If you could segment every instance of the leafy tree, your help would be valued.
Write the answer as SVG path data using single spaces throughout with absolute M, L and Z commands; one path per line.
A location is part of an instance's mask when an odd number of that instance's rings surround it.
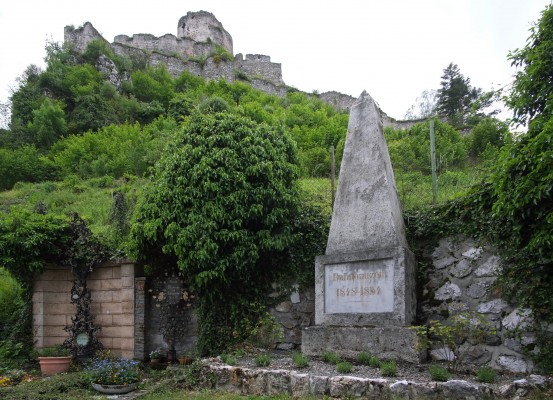
M 388 146 L 392 163 L 394 168 L 407 172 L 419 171 L 425 174 L 430 174 L 431 170 L 430 152 L 429 123 L 425 122 L 416 124 L 408 130 L 395 130 L 391 128 L 385 128 L 385 135 L 388 141 Z M 439 172 L 444 172 L 449 169 L 463 166 L 467 157 L 467 152 L 465 147 L 465 143 L 459 132 L 450 125 L 436 119 L 435 123 L 436 153 L 437 164 Z
M 161 103 L 167 109 L 169 102 L 174 95 L 174 81 L 163 64 L 161 67 L 155 68 L 147 68 L 143 71 L 137 71 L 132 74 L 133 91 L 138 99 L 146 102 L 157 101 Z
M 10 99 L 12 107 L 11 120 L 10 127 L 12 131 L 25 131 L 28 124 L 33 120 L 33 111 L 39 107 L 43 101 L 44 96 L 38 84 L 41 71 L 36 65 L 30 65 L 18 80 L 19 87 L 11 94 Z
M 483 119 L 472 129 L 470 137 L 470 146 L 469 150 L 471 155 L 474 157 L 478 157 L 484 153 L 486 149 L 491 147 L 497 149 L 501 148 L 506 144 L 511 142 L 511 135 L 508 128 L 508 124 L 497 119 L 489 117 Z
M 444 70 L 441 79 L 441 87 L 438 91 L 436 109 L 439 114 L 447 117 L 449 123 L 457 128 L 462 128 L 473 103 L 479 98 L 482 93 L 481 89 L 471 87 L 469 78 L 465 78 L 461 73 L 457 64 L 450 63 Z
M 232 114 L 217 113 L 205 115 L 198 114 L 185 126 L 175 145 L 170 148 L 154 169 L 151 185 L 146 187 L 142 199 L 137 206 L 131 231 L 139 257 L 159 265 L 164 260 L 168 263 L 176 262 L 181 270 L 192 278 L 199 298 L 198 310 L 200 319 L 199 346 L 202 352 L 216 353 L 249 335 L 266 304 L 272 283 L 285 266 L 286 249 L 293 239 L 290 223 L 296 208 L 295 180 L 296 176 L 296 160 L 294 146 L 284 131 Z
M 33 145 L 25 145 L 15 149 L 4 149 L 0 148 L 0 190 L 11 189 L 16 182 L 36 182 L 47 179 L 52 179 L 56 177 L 56 167 L 46 158 L 41 155 Z
M 33 110 L 33 119 L 28 128 L 33 137 L 37 146 L 46 149 L 52 146 L 56 140 L 66 135 L 68 131 L 67 123 L 65 119 L 65 115 L 61 103 L 47 98 L 44 101 L 38 109 Z
M 75 107 L 71 115 L 71 131 L 75 133 L 85 132 L 90 130 L 95 131 L 112 123 L 117 121 L 114 108 L 110 102 L 98 94 L 89 94 L 87 95 L 81 95 L 75 98 Z
M 509 53 L 508 57 L 511 61 L 511 64 L 519 69 L 516 74 L 511 93 L 507 100 L 507 104 L 515 111 L 513 119 L 515 123 L 526 125 L 536 118 L 542 116 L 548 119 L 553 113 L 553 84 L 553 60 L 551 56 L 553 52 L 553 6 L 549 5 L 542 11 L 540 20 L 530 28 L 531 33 L 524 48 L 515 50 Z

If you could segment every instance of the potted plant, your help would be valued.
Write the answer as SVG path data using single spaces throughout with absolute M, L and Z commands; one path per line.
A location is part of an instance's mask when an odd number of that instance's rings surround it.
M 72 357 L 68 349 L 59 343 L 58 345 L 43 348 L 38 351 L 39 355 L 38 359 L 42 374 L 46 376 L 53 375 L 59 373 L 68 372 Z
M 163 356 L 163 355 L 162 351 L 158 348 L 150 352 L 149 357 L 150 355 L 150 360 L 152 364 L 157 364 L 161 363 Z
M 140 375 L 139 362 L 134 360 L 122 359 L 118 358 L 114 359 L 103 359 L 95 358 L 86 367 L 84 372 L 85 376 L 91 383 L 93 388 L 101 393 L 110 394 L 123 394 L 135 390 L 140 380 Z

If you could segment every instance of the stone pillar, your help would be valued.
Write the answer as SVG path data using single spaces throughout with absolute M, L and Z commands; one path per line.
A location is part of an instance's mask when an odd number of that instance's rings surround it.
M 134 329 L 134 358 L 140 360 L 144 360 L 146 355 L 145 352 L 145 300 L 146 293 L 145 289 L 146 281 L 146 277 L 136 277 L 134 281 L 135 283 L 135 290 Z
M 381 113 L 374 100 L 364 91 L 352 106 L 340 172 L 339 183 L 325 255 L 317 257 L 315 276 L 316 291 L 315 308 L 315 326 L 307 327 L 302 334 L 302 351 L 308 355 L 319 355 L 325 351 L 334 351 L 348 357 L 354 357 L 356 353 L 363 351 L 385 358 L 415 362 L 419 359 L 416 343 L 416 334 L 406 326 L 411 324 L 415 316 L 415 262 L 413 254 L 407 247 L 402 214 L 396 188 L 391 162 L 383 132 Z

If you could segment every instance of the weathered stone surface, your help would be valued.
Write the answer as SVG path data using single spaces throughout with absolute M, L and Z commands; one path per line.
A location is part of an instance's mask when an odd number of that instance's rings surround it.
M 507 348 L 516 352 L 520 352 L 521 350 L 521 342 L 518 340 L 514 338 L 506 338 L 503 342 L 503 343 Z
M 477 277 L 493 277 L 498 275 L 501 271 L 500 260 L 498 256 L 493 255 L 477 269 L 476 268 L 475 275 Z
M 295 398 L 304 398 L 310 395 L 310 378 L 309 374 L 301 374 L 293 372 L 290 376 L 291 392 L 291 396 Z
M 470 285 L 467 290 L 467 295 L 472 298 L 475 299 L 481 298 L 485 296 L 487 292 L 488 284 L 484 282 L 478 282 Z
M 463 278 L 467 276 L 472 272 L 472 268 L 469 261 L 466 259 L 462 259 L 451 268 L 450 269 L 450 274 L 455 277 L 458 278 Z
M 545 388 L 548 384 L 547 378 L 541 375 L 531 374 L 528 378 L 531 385 L 541 389 L 541 388 Z
M 367 389 L 368 380 L 363 378 L 344 376 L 336 376 L 329 379 L 330 393 L 331 396 L 336 398 L 348 396 L 359 397 L 364 396 Z
M 389 386 L 390 390 L 390 391 L 394 397 L 394 399 L 404 399 L 408 400 L 410 397 L 410 392 L 411 382 L 405 381 L 407 380 L 401 380 L 403 381 L 398 381 L 394 383 Z
M 348 128 L 340 172 L 339 183 L 326 250 L 327 255 L 355 252 L 378 248 L 407 247 L 402 214 L 395 184 L 394 176 L 386 142 L 384 137 L 380 112 L 374 100 L 364 91 L 359 98 L 351 107 Z
M 298 321 L 294 319 L 286 319 L 280 321 L 283 326 L 288 329 L 291 329 L 297 326 L 298 326 Z
M 296 346 L 292 343 L 288 342 L 284 343 L 281 343 L 277 344 L 276 348 L 280 350 L 291 350 Z
M 452 350 L 449 347 L 445 346 L 446 347 L 434 349 L 430 351 L 430 356 L 433 360 L 438 361 L 451 361 L 455 360 L 456 357 Z
M 253 395 L 262 395 L 266 392 L 267 370 L 244 369 L 242 377 L 242 394 Z
M 481 391 L 479 386 L 468 382 L 463 380 L 451 380 L 440 384 L 443 394 L 446 399 L 464 399 L 462 400 L 481 399 Z
M 315 321 L 316 325 L 363 326 L 388 325 L 407 326 L 411 324 L 414 318 L 416 309 L 415 286 L 415 262 L 413 253 L 405 247 L 373 249 L 368 251 L 320 256 L 316 257 L 315 273 L 316 293 L 315 308 Z M 338 267 L 348 272 L 336 274 L 343 278 L 337 281 L 333 271 Z M 357 278 L 344 280 L 343 276 Z
M 325 376 L 310 375 L 309 381 L 310 391 L 311 395 L 319 396 L 328 395 L 330 391 L 330 387 L 329 378 Z
M 470 364 L 483 365 L 487 363 L 491 360 L 492 354 L 486 349 L 481 346 L 475 346 L 470 348 L 463 353 L 461 357 L 462 361 Z
M 525 373 L 529 371 L 529 366 L 527 362 L 520 357 L 512 355 L 500 355 L 496 361 L 499 366 L 511 372 L 520 373 Z
M 485 340 L 485 344 L 489 346 L 497 346 L 502 344 L 502 339 L 497 335 L 489 335 L 491 336 L 487 336 Z
M 291 379 L 291 375 L 290 371 L 282 370 L 269 370 L 266 376 L 267 382 L 267 394 L 270 396 L 281 394 L 291 394 L 291 384 L 290 386 Z
M 480 247 L 474 247 L 462 253 L 462 256 L 470 260 L 476 260 L 479 258 L 482 253 L 483 249 Z
M 508 308 L 508 303 L 502 299 L 495 299 L 488 302 L 479 304 L 476 310 L 480 313 L 487 314 L 491 313 L 498 314 L 504 311 Z
M 532 320 L 532 314 L 530 310 L 522 310 L 518 308 L 514 310 L 502 320 L 502 325 L 505 329 L 510 330 L 518 329 L 522 330 L 527 328 L 530 324 Z
M 233 45 L 231 35 L 224 29 L 222 24 L 217 20 L 213 14 L 205 11 L 201 11 L 197 12 L 188 12 L 186 16 L 181 17 L 178 23 L 177 36 L 180 38 L 189 38 L 196 42 L 211 42 L 221 46 L 232 55 L 233 53 Z
M 433 263 L 434 267 L 438 270 L 440 270 L 450 266 L 454 264 L 454 263 L 458 261 L 456 258 L 450 256 L 446 256 L 446 257 L 434 260 Z
M 458 285 L 448 282 L 438 289 L 435 294 L 435 300 L 455 300 L 461 298 L 461 290 Z
M 415 332 L 411 329 L 402 327 L 350 327 L 328 326 L 312 326 L 304 329 L 302 337 L 302 353 L 309 356 L 321 355 L 326 351 L 336 352 L 345 357 L 355 359 L 359 352 L 366 351 L 382 359 L 405 361 L 415 363 L 419 362 L 424 356 L 417 349 L 418 339 Z
M 291 303 L 294 304 L 300 303 L 300 293 L 299 293 L 297 285 L 295 285 L 295 290 L 291 293 L 290 298 Z
M 279 303 L 275 308 L 275 310 L 279 312 L 284 312 L 286 313 L 291 311 L 292 307 L 292 303 L 289 301 L 286 301 Z
M 412 382 L 411 387 L 412 399 L 419 399 L 423 400 L 440 399 L 442 398 L 438 385 L 434 382 L 426 383 Z

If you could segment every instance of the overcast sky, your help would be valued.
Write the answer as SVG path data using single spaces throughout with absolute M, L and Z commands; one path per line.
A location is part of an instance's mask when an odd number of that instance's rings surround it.
M 281 63 L 284 83 L 306 92 L 334 90 L 357 97 L 366 89 L 388 115 L 401 119 L 423 90 L 438 89 L 443 69 L 451 62 L 458 64 L 462 74 L 471 79 L 472 85 L 487 90 L 508 84 L 514 72 L 506 58 L 509 51 L 524 46 L 531 27 L 550 0 L 235 0 L 166 0 L 152 1 L 130 0 L 92 1 L 70 0 L 0 0 L 0 102 L 6 102 L 17 78 L 29 64 L 43 65 L 45 40 L 62 41 L 64 25 L 80 26 L 87 20 L 111 43 L 117 34 L 149 33 L 158 36 L 168 33 L 176 35 L 178 19 L 189 11 L 205 10 L 213 13 L 233 38 L 234 53 L 268 54 L 273 62 Z

